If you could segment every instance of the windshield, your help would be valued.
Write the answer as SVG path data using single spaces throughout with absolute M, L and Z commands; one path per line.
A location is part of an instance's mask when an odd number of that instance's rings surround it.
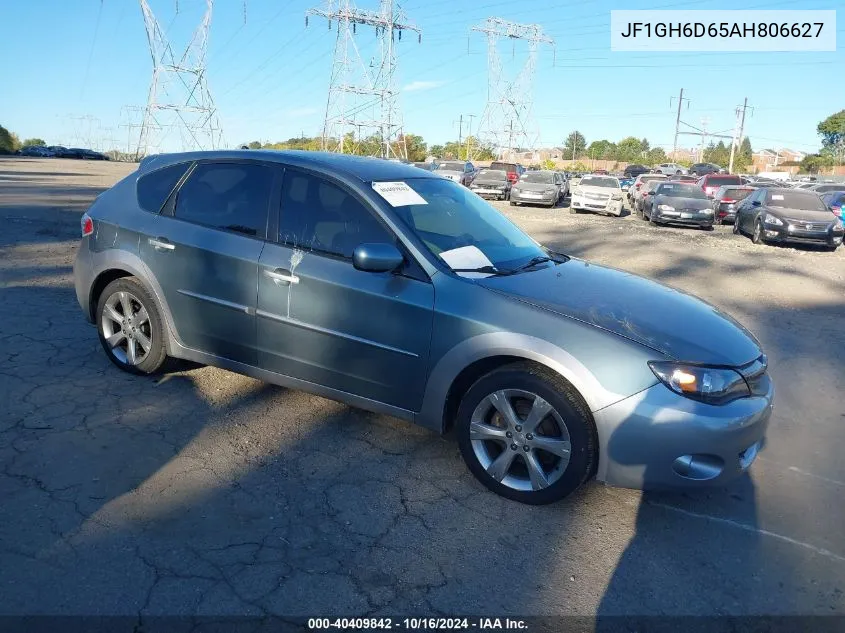
M 706 195 L 702 189 L 694 185 L 675 183 L 662 183 L 658 186 L 656 194 L 679 198 L 698 199 L 708 199 Z
M 405 182 L 424 199 L 426 203 L 394 207 L 394 211 L 401 220 L 422 242 L 431 253 L 446 261 L 442 254 L 464 247 L 473 246 L 496 268 L 502 270 L 513 269 L 536 257 L 547 255 L 540 246 L 490 205 L 461 185 L 445 179 L 410 179 Z
M 722 185 L 735 184 L 741 184 L 740 178 L 736 176 L 716 176 L 710 177 L 706 180 L 706 187 L 718 187 Z
M 437 170 L 448 171 L 458 171 L 463 172 L 465 168 L 465 164 L 461 162 L 445 162 L 438 165 Z
M 507 174 L 505 171 L 485 169 L 480 171 L 478 177 L 477 175 L 477 180 L 483 179 L 484 180 L 507 180 Z
M 618 180 L 612 177 L 598 176 L 584 176 L 580 182 L 580 186 L 589 186 L 613 188 L 619 188 Z
M 775 192 L 769 192 L 767 196 L 767 205 L 771 207 L 794 209 L 798 210 L 827 211 L 827 209 L 819 196 L 810 192 L 805 193 L 797 191 L 777 191 Z
M 510 164 L 497 162 L 493 162 L 490 166 L 491 169 L 496 170 L 503 170 L 511 172 L 516 172 L 517 168 L 515 164 Z
M 520 177 L 521 182 L 529 183 L 550 184 L 554 184 L 554 179 L 553 174 L 541 172 L 527 172 Z
M 733 188 L 729 188 L 725 189 L 721 195 L 722 198 L 732 199 L 738 201 L 745 199 L 753 191 L 749 189 Z

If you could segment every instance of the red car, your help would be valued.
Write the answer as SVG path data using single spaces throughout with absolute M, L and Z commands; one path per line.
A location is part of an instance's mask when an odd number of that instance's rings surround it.
M 715 193 L 720 187 L 728 185 L 742 185 L 744 181 L 738 176 L 733 175 L 711 174 L 707 174 L 699 179 L 697 183 L 704 191 L 707 196 L 712 198 Z

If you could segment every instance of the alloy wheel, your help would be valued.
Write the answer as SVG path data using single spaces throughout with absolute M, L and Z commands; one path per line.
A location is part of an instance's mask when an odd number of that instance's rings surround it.
M 473 451 L 479 463 L 493 479 L 509 488 L 520 491 L 534 491 L 541 490 L 555 483 L 565 472 L 570 460 L 572 447 L 569 432 L 563 419 L 553 406 L 537 394 L 527 391 L 515 389 L 504 389 L 493 392 L 481 400 L 473 412 L 470 423 L 470 438 Z
M 138 365 L 144 361 L 151 351 L 153 337 L 149 314 L 140 300 L 132 293 L 121 290 L 111 295 L 104 303 L 101 322 L 102 333 L 111 353 L 121 362 L 130 365 Z

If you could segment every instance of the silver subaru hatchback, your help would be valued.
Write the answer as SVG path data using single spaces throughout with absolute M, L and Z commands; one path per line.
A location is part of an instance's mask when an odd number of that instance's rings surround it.
M 94 324 L 106 355 L 119 369 L 145 376 L 162 371 L 169 357 L 212 365 L 411 421 L 441 434 L 453 428 L 468 469 L 490 490 L 521 503 L 542 504 L 561 499 L 591 478 L 625 488 L 694 487 L 723 483 L 747 470 L 761 447 L 772 408 L 773 390 L 761 345 L 738 322 L 697 298 L 633 275 L 582 261 L 543 247 L 471 191 L 457 183 L 406 165 L 377 159 L 308 152 L 220 151 L 155 156 L 98 198 L 82 218 L 83 239 L 74 266 L 76 293 L 86 318 Z

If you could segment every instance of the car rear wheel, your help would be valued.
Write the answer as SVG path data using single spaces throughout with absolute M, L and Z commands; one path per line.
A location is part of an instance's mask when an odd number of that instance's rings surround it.
M 755 244 L 765 244 L 765 239 L 763 236 L 763 227 L 762 222 L 759 218 L 755 222 L 751 240 Z
M 155 302 L 151 295 L 135 278 L 129 277 L 119 279 L 109 284 L 101 294 L 97 308 L 97 325 L 100 341 L 109 359 L 122 370 L 135 374 L 150 375 L 159 371 L 167 360 L 162 317 Z
M 491 372 L 477 381 L 464 396 L 459 407 L 456 423 L 459 446 L 463 457 L 473 475 L 489 489 L 504 497 L 527 504 L 548 504 L 566 497 L 586 481 L 593 473 L 598 458 L 597 433 L 586 403 L 568 382 L 553 372 L 525 363 L 516 363 Z

